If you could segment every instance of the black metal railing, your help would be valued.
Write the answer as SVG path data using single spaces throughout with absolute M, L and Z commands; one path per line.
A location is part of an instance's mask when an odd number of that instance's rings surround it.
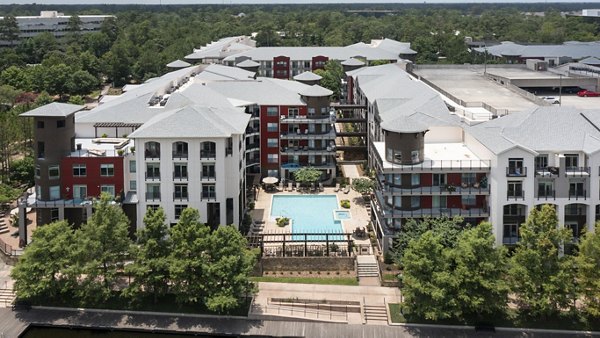
M 537 167 L 535 170 L 535 176 L 548 177 L 557 177 L 559 174 L 559 168 L 557 167 Z
M 160 202 L 161 196 L 160 192 L 146 192 L 146 200 L 159 200 Z
M 145 151 L 144 155 L 146 159 L 151 158 L 160 158 L 160 151 L 155 151 L 145 150 Z
M 556 197 L 556 192 L 555 190 L 543 189 L 539 189 L 538 192 L 536 199 L 555 199 Z
M 587 199 L 587 193 L 585 189 L 570 189 L 569 192 L 569 199 Z
M 506 167 L 506 176 L 509 177 L 526 177 L 527 175 L 527 167 Z
M 160 171 L 158 170 L 152 170 L 154 171 L 145 172 L 145 178 L 151 180 L 159 180 L 160 178 Z
M 186 180 L 188 179 L 188 175 L 187 172 L 178 172 L 174 171 L 173 174 L 173 179 L 176 180 Z
M 172 154 L 172 158 L 175 159 L 187 159 L 188 157 L 188 152 L 178 151 L 173 151 Z
M 565 170 L 565 176 L 589 176 L 590 172 L 590 167 L 566 167 Z
M 174 192 L 173 195 L 174 200 L 188 200 L 188 192 Z
M 216 199 L 216 192 L 210 191 L 203 191 L 201 195 L 201 198 L 204 199 Z
M 200 155 L 201 158 L 216 158 L 216 151 L 214 150 L 201 150 Z
M 525 200 L 525 191 L 521 189 L 522 190 L 509 190 L 507 193 L 507 200 L 514 199 L 514 200 L 521 199 Z

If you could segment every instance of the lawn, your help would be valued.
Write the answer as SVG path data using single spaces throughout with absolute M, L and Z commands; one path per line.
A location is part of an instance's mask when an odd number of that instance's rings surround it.
M 383 274 L 383 279 L 386 281 L 398 281 L 398 278 L 396 274 Z
M 358 280 L 354 277 L 333 277 L 329 278 L 309 277 L 280 277 L 264 276 L 262 277 L 250 277 L 251 281 L 256 282 L 265 282 L 288 283 L 318 284 L 331 285 L 347 285 L 354 286 L 358 285 Z
M 398 303 L 390 303 L 388 305 L 389 307 L 389 311 L 392 323 L 405 323 L 406 321 L 401 311 L 402 304 Z

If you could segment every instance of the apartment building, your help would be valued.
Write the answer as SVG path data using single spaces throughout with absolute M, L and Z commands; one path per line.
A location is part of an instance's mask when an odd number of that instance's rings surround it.
M 377 186 L 372 203 L 372 216 L 379 244 L 383 250 L 389 250 L 393 245 L 394 238 L 408 219 L 444 216 L 462 216 L 466 223 L 475 224 L 487 219 L 492 223 L 497 244 L 514 245 L 519 241 L 519 228 L 531 210 L 543 204 L 551 204 L 556 208 L 561 226 L 571 229 L 576 239 L 584 229 L 591 230 L 596 220 L 600 219 L 600 186 L 599 175 L 600 145 L 599 112 L 582 110 L 568 107 L 537 107 L 528 111 L 512 114 L 471 126 L 449 111 L 441 96 L 435 91 L 404 72 L 397 63 L 383 66 L 364 68 L 348 72 L 348 82 L 354 90 L 348 94 L 356 104 L 363 105 L 369 133 L 369 166 L 375 170 Z
M 24 39 L 33 37 L 43 33 L 49 33 L 58 38 L 64 37 L 68 32 L 68 23 L 72 16 L 55 11 L 41 11 L 40 16 L 19 16 L 15 17 L 19 28 L 19 39 Z M 86 33 L 95 32 L 100 30 L 103 22 L 109 18 L 116 18 L 112 15 L 79 15 L 80 23 L 80 33 Z M 8 41 L 0 41 L 0 45 L 7 45 L 13 43 Z M 4 19 L 2 16 L 0 20 Z

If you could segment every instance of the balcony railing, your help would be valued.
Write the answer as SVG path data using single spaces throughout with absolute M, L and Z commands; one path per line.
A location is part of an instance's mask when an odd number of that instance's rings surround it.
M 569 192 L 569 200 L 574 199 L 576 200 L 581 199 L 587 199 L 587 192 L 584 188 L 583 190 L 578 189 L 572 190 L 574 189 L 570 189 Z
M 525 200 L 525 191 L 521 189 L 522 190 L 517 190 L 511 191 L 510 189 L 507 193 L 507 200 L 511 200 L 512 199 L 516 200 L 521 199 Z
M 201 158 L 211 159 L 215 159 L 216 157 L 216 151 L 212 150 L 201 150 L 200 155 Z
M 378 151 L 374 151 L 378 164 L 384 171 L 384 173 L 408 172 L 415 173 L 413 172 L 432 171 L 459 171 L 464 172 L 485 171 L 489 171 L 491 166 L 491 160 L 485 160 L 426 160 L 420 163 L 412 164 L 399 164 L 390 162 L 386 160 L 384 161 Z
M 301 146 L 297 147 L 284 147 L 281 149 L 281 153 L 284 154 L 310 153 L 318 153 L 323 154 L 332 153 L 336 151 L 336 150 L 335 146 L 319 147 L 313 147 L 311 148 L 307 146 Z
M 335 122 L 335 116 L 331 115 L 327 114 L 308 116 L 298 116 L 292 117 L 281 115 L 281 123 L 328 123 Z
M 146 192 L 146 201 L 159 201 L 161 200 L 161 196 L 160 192 Z
M 543 199 L 547 200 L 548 199 L 555 199 L 556 197 L 556 191 L 554 190 L 543 189 L 539 189 L 536 197 L 538 200 Z
M 246 135 L 257 133 L 259 133 L 259 128 L 257 127 L 247 127 L 246 130 Z
M 452 186 L 452 188 L 444 186 L 419 186 L 407 188 L 398 186 L 393 184 L 384 184 L 380 186 L 385 195 L 401 196 L 404 195 L 472 195 L 486 195 L 490 193 L 490 185 L 488 184 L 485 188 L 480 186 L 480 185 L 476 188 L 472 185 L 464 187 L 462 186 Z
M 558 177 L 559 173 L 559 168 L 557 167 L 539 167 L 541 168 L 536 168 L 535 173 L 536 178 L 537 176 L 541 177 L 552 178 Z
M 389 205 L 381 193 L 377 191 L 375 193 L 376 198 L 372 200 L 377 213 L 385 218 L 417 218 L 432 217 L 449 216 L 447 217 L 460 216 L 469 218 L 476 217 L 489 217 L 489 212 L 487 207 L 470 207 L 465 209 L 459 208 L 442 207 L 434 208 L 417 208 L 410 210 L 403 209 Z
M 176 180 L 188 180 L 188 176 L 186 171 L 185 173 L 179 172 L 175 172 L 174 170 L 173 175 L 173 179 Z
M 211 173 L 207 174 L 202 174 L 201 176 L 201 180 L 215 180 L 216 178 L 216 177 L 215 173 Z
M 186 192 L 174 192 L 173 195 L 173 199 L 176 200 L 188 200 L 188 193 Z
M 172 153 L 172 158 L 175 159 L 187 159 L 188 157 L 188 152 L 175 151 L 173 152 Z
M 333 129 L 326 131 L 314 131 L 310 132 L 307 128 L 303 132 L 297 131 L 299 132 L 285 132 L 285 131 L 281 133 L 281 139 L 335 139 L 337 133 Z
M 527 167 L 506 167 L 506 176 L 509 177 L 526 177 L 527 175 Z
M 517 236 L 504 236 L 503 239 L 503 244 L 506 245 L 513 245 L 518 243 L 519 241 L 519 237 Z
M 146 180 L 160 180 L 160 172 L 159 170 L 155 170 L 155 171 L 146 172 L 145 175 Z
M 155 151 L 145 150 L 144 157 L 145 155 L 145 159 L 160 159 L 160 151 Z
M 574 177 L 585 177 L 590 175 L 590 167 L 566 167 L 565 170 L 565 176 Z
M 246 145 L 246 151 L 258 150 L 260 146 L 261 145 L 257 142 L 255 143 L 250 143 Z
M 216 192 L 210 191 L 203 191 L 201 195 L 201 198 L 204 199 L 212 199 L 212 200 L 216 199 Z

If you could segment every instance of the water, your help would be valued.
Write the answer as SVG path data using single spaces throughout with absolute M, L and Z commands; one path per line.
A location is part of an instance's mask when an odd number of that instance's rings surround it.
M 350 213 L 349 211 L 343 210 L 336 210 L 335 213 L 337 219 L 342 220 L 346 220 L 351 218 Z
M 292 221 L 292 234 L 305 233 L 343 233 L 343 229 L 340 221 L 334 220 L 333 211 L 339 208 L 336 195 L 274 195 L 271 208 L 271 217 L 289 217 Z M 325 240 L 325 236 L 309 236 L 308 239 L 313 240 Z M 329 236 L 330 239 L 342 240 L 344 236 Z M 293 236 L 294 240 L 304 239 L 304 236 Z

